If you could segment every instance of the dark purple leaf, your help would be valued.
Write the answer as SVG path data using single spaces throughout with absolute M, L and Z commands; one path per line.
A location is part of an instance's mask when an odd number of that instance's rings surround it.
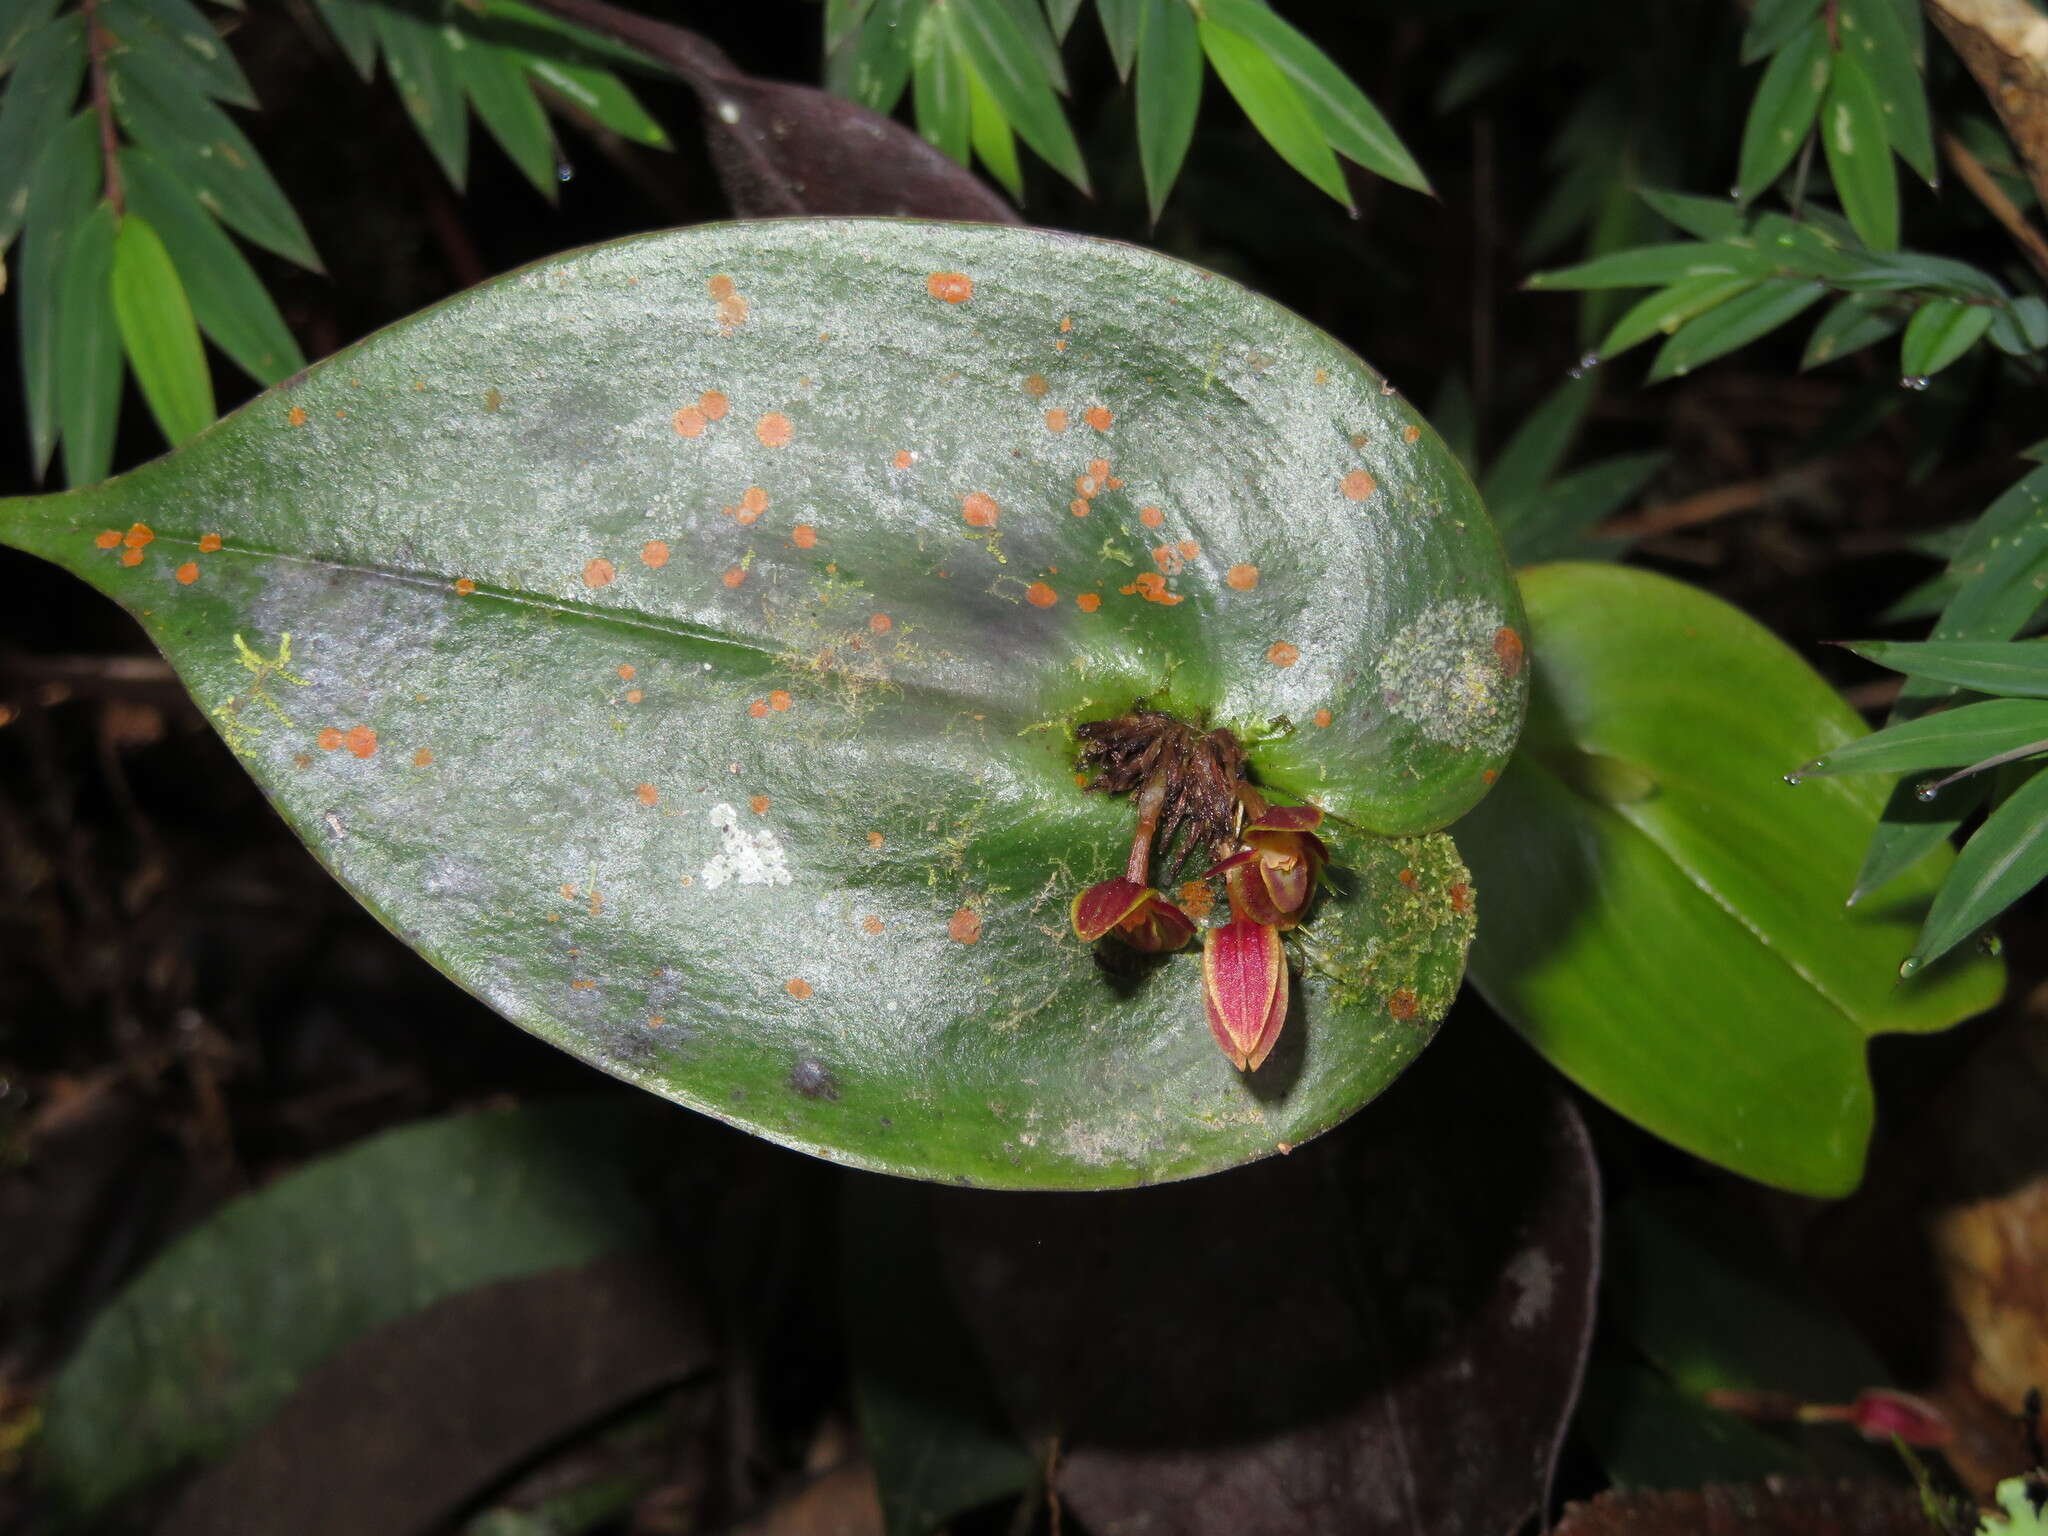
M 1598 1251 L 1598 1176 L 1578 1114 L 1522 1053 L 1489 1034 L 1468 1046 L 1447 1038 L 1384 1099 L 1342 1131 L 1292 1156 L 1191 1183 L 1105 1196 L 993 1198 L 950 1191 L 935 1197 L 955 1290 L 1025 1433 L 1059 1438 L 1059 1492 L 1091 1530 L 1287 1536 L 1507 1536 L 1538 1507 L 1576 1393 L 1591 1324 Z
M 678 74 L 699 96 L 711 160 L 739 217 L 890 215 L 990 223 L 1020 223 L 1017 211 L 975 176 L 903 125 L 862 106 L 808 86 L 756 79 L 739 70 L 716 46 L 692 31 L 613 7 L 602 0 L 535 0 L 543 10 L 640 51 Z
M 469 1290 L 357 1339 L 308 1378 L 278 1414 L 190 1488 L 158 1536 L 203 1536 L 230 1531 L 294 1532 L 296 1536 L 379 1536 L 431 1528 L 543 1446 L 649 1392 L 709 1365 L 712 1353 L 699 1311 L 672 1265 L 646 1256 L 611 1259 Z
M 1821 1483 L 1773 1479 L 1761 1484 L 1726 1486 L 1675 1492 L 1609 1491 L 1586 1503 L 1570 1505 L 1552 1536 L 1937 1536 L 1941 1528 L 1923 1511 L 1918 1493 L 1907 1488 L 1871 1483 Z

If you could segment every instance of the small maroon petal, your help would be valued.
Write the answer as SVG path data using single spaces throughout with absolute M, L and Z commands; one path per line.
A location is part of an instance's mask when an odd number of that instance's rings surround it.
M 1939 1408 L 1923 1399 L 1893 1389 L 1873 1388 L 1859 1393 L 1850 1408 L 1849 1420 L 1863 1436 L 1875 1440 L 1888 1440 L 1894 1436 L 1912 1446 L 1937 1447 L 1948 1444 L 1953 1438 L 1953 1427 Z
M 1255 1067 L 1254 1052 L 1263 1061 L 1262 1043 L 1270 1050 L 1270 1037 L 1279 1029 L 1273 1018 L 1276 995 L 1280 995 L 1280 1016 L 1284 1020 L 1286 973 L 1284 951 L 1277 929 L 1239 917 L 1206 935 L 1203 959 L 1205 1004 L 1211 1031 L 1232 1063 L 1245 1071 Z
M 1277 1040 L 1284 1024 L 1289 1004 L 1289 979 L 1283 950 L 1280 955 L 1276 988 L 1268 1013 L 1257 1040 L 1248 1054 L 1246 1069 L 1255 1072 L 1263 1065 Z
M 1257 855 L 1256 849 L 1244 848 L 1219 861 L 1204 871 L 1201 878 L 1206 879 L 1226 873 L 1253 860 Z
M 1226 877 L 1226 887 L 1232 912 L 1235 917 L 1270 926 L 1290 925 L 1290 915 L 1275 905 L 1257 864 L 1243 864 L 1229 871 Z
M 1297 856 L 1283 864 L 1267 858 L 1259 864 L 1259 874 L 1274 908 L 1297 920 L 1307 904 L 1313 885 L 1313 865 L 1307 856 Z
M 1076 896 L 1071 911 L 1071 920 L 1076 935 L 1084 942 L 1093 943 L 1114 929 L 1153 894 L 1149 888 L 1128 879 L 1118 878 L 1097 883 Z
M 1119 927 L 1118 934 L 1129 947 L 1147 953 L 1165 953 L 1183 948 L 1194 936 L 1197 927 L 1186 912 L 1154 891 L 1148 893 L 1150 899 L 1135 910 Z
M 1271 806 L 1247 823 L 1246 832 L 1276 831 L 1293 832 L 1313 832 L 1324 820 L 1324 812 L 1317 806 L 1307 804 L 1296 806 Z

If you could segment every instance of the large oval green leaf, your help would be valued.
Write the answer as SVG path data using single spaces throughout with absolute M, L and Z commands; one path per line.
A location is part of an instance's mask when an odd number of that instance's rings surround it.
M 1903 984 L 1897 970 L 1952 859 L 1946 851 L 1901 877 L 1882 901 L 1843 905 L 1887 796 L 1884 784 L 1852 775 L 1785 785 L 1786 767 L 1819 757 L 1864 733 L 1862 724 L 1823 679 L 1760 625 L 1714 597 L 1646 571 L 1564 563 L 1522 573 L 1537 664 L 1527 733 L 1499 789 L 1458 829 L 1487 905 L 1488 921 L 1472 956 L 1479 989 L 1555 1065 L 1611 1107 L 1689 1151 L 1767 1183 L 1815 1194 L 1843 1194 L 1859 1180 L 1874 1111 L 1864 1055 L 1870 1034 L 1939 1029 L 1992 1005 L 2002 986 L 2002 967 L 1985 957 L 1944 963 Z
M 1479 798 L 1512 744 L 1523 708 L 1518 600 L 1476 496 L 1451 455 L 1392 387 L 1304 321 L 1220 278 L 1134 248 L 1041 232 L 897 222 L 786 222 L 692 229 L 547 260 L 391 328 L 258 400 L 176 454 L 99 488 L 0 507 L 0 535 L 80 573 L 135 611 L 296 830 L 365 902 L 455 979 L 526 1028 L 633 1082 L 791 1145 L 874 1168 L 1004 1186 L 1111 1186 L 1218 1169 L 1317 1134 L 1375 1095 L 1421 1048 L 1456 987 L 1473 918 L 1463 870 L 1440 828 Z M 1340 817 L 1328 894 L 1290 941 L 1300 1003 L 1272 1063 L 1247 1078 L 1208 1039 L 1195 955 L 1115 975 L 1067 929 L 1070 898 L 1123 866 L 1131 807 L 1076 787 L 1073 727 L 1143 700 L 1242 735 L 1261 783 Z

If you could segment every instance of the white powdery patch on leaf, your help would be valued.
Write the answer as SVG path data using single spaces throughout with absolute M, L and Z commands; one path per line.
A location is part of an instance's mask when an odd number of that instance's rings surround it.
M 1497 754 L 1512 746 L 1517 724 L 1513 690 L 1495 651 L 1495 638 L 1502 625 L 1501 613 L 1481 599 L 1465 598 L 1435 604 L 1393 637 L 1381 661 L 1381 682 L 1385 704 L 1397 715 L 1416 724 L 1425 737 L 1461 749 Z
M 704 864 L 698 879 L 705 888 L 718 888 L 727 883 L 785 885 L 792 883 L 784 849 L 774 830 L 745 831 L 741 828 L 739 814 L 732 805 L 720 802 L 709 809 L 708 817 L 723 839 L 722 851 Z

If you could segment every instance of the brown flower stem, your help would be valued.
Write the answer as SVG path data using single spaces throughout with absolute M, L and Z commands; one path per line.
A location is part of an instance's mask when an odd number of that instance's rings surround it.
M 1126 867 L 1126 879 L 1141 885 L 1149 885 L 1149 864 L 1151 849 L 1167 799 L 1168 787 L 1165 773 L 1155 773 L 1144 785 L 1137 798 L 1139 818 Z
M 1953 132 L 1943 132 L 1940 136 L 1940 146 L 1944 155 L 1963 183 L 2008 233 L 2040 276 L 2048 280 L 2048 242 L 2004 192 L 1979 160 Z
M 98 122 L 103 170 L 103 195 L 117 216 L 125 212 L 125 199 L 118 158 L 119 141 L 111 104 L 106 61 L 109 43 L 113 41 L 98 17 L 98 0 L 82 0 L 81 13 L 85 23 L 89 58 L 91 103 Z

